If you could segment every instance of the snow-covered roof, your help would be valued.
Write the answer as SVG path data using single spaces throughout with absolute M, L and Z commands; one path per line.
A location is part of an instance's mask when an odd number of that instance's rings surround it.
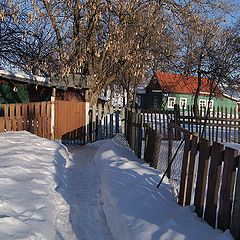
M 13 80 L 30 83 L 33 83 L 41 85 L 49 85 L 50 83 L 50 78 L 47 77 L 43 77 L 30 74 L 27 74 L 21 71 L 14 71 L 4 70 L 0 70 L 0 77 L 7 78 L 5 79 Z
M 223 96 L 227 98 L 231 99 L 240 103 L 240 96 L 239 96 L 235 94 L 229 94 L 223 93 Z

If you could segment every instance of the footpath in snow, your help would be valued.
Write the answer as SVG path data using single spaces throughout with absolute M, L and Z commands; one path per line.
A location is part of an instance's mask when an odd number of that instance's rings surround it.
M 58 143 L 37 137 L 27 132 L 9 132 L 0 134 L 0 240 L 17 239 L 28 239 L 105 240 L 148 240 L 153 239 L 174 240 L 232 239 L 228 231 L 224 233 L 218 230 L 214 230 L 192 212 L 191 207 L 181 208 L 176 202 L 172 187 L 166 181 L 158 190 L 156 186 L 160 179 L 158 171 L 150 168 L 135 156 L 128 147 L 123 137 L 118 136 L 111 140 L 105 140 L 83 146 L 74 146 L 67 148 Z

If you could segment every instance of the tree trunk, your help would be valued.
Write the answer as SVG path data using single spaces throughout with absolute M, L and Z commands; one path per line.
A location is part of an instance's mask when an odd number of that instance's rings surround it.
M 195 94 L 194 99 L 194 103 L 193 107 L 194 115 L 195 117 L 199 116 L 198 101 L 199 96 L 201 88 L 202 81 L 201 72 L 199 68 L 198 73 L 198 84 Z

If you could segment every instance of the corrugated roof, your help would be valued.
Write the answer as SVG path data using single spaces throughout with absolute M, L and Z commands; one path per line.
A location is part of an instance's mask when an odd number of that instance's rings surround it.
M 157 71 L 155 74 L 156 79 L 157 79 L 159 84 L 162 91 L 166 92 L 177 93 L 190 94 L 194 94 L 196 91 L 198 84 L 198 78 L 194 76 L 188 76 L 179 74 L 175 74 L 162 72 Z M 202 84 L 200 89 L 200 93 L 203 94 L 209 94 L 211 89 L 211 84 L 210 80 L 206 78 L 202 78 Z M 221 94 L 221 90 L 217 87 L 215 93 L 216 94 Z

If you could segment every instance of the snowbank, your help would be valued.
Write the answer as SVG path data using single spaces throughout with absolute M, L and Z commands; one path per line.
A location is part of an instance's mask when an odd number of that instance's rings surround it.
M 191 239 L 197 240 L 208 239 L 233 239 L 228 231 L 224 233 L 218 230 L 213 229 L 193 213 L 191 207 L 182 207 L 177 204 L 174 196 L 172 187 L 165 181 L 161 187 L 157 190 L 156 186 L 160 178 L 157 171 L 140 162 L 130 150 L 126 148 L 126 144 L 122 137 L 119 136 L 111 140 L 105 141 L 95 154 L 95 161 L 100 171 L 101 197 L 103 204 L 103 209 L 106 216 L 107 222 L 113 237 L 116 240 L 128 239 L 135 240 L 145 239 L 143 240 L 166 239 L 172 240 Z
M 63 179 L 66 164 L 68 164 L 68 154 L 65 147 L 55 142 L 40 138 L 27 132 L 7 132 L 0 134 L 0 239 L 8 240 L 9 239 L 76 239 L 69 222 L 69 207 L 61 195 L 57 191 L 58 187 L 65 184 Z

